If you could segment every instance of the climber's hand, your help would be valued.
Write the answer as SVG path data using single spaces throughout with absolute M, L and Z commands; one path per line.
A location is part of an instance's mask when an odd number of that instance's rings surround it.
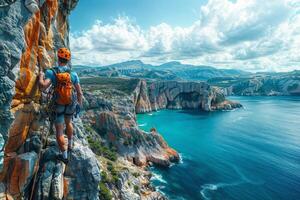
M 45 73 L 41 70 L 40 69 L 39 76 L 40 81 L 42 79 L 43 80 L 45 76 Z

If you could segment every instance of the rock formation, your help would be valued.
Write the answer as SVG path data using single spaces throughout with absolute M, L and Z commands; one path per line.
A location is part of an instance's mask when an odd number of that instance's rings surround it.
M 62 1 L 58 0 L 17 0 L 0 2 L 0 83 L 0 132 L 7 141 L 5 147 L 5 155 L 1 177 L 0 197 L 6 199 L 29 199 L 33 190 L 34 194 L 33 199 L 62 199 L 63 195 L 67 199 L 98 199 L 98 184 L 100 180 L 100 170 L 98 162 L 93 153 L 88 147 L 84 147 L 84 139 L 77 137 L 74 151 L 71 155 L 71 162 L 68 166 L 56 161 L 55 156 L 58 152 L 54 142 L 48 142 L 43 146 L 46 135 L 50 127 L 43 114 L 43 110 L 40 104 L 41 94 L 36 81 L 39 69 L 45 69 L 54 66 L 56 57 L 56 50 L 60 47 L 68 46 L 69 29 L 68 20 L 69 13 L 77 5 L 77 0 Z M 54 136 L 50 135 L 48 139 L 54 140 Z
M 240 103 L 225 101 L 225 97 L 222 91 L 216 87 L 212 87 L 208 84 L 204 82 L 188 82 L 166 81 L 162 81 L 150 83 L 148 87 L 146 81 L 141 81 L 138 86 L 134 93 L 136 109 L 136 113 L 142 113 L 159 110 L 160 109 L 195 109 L 200 111 L 225 110 L 229 110 L 235 108 L 241 107 Z
M 287 96 L 291 95 L 300 96 L 300 70 L 295 70 L 290 72 L 274 73 L 259 73 L 248 76 L 225 78 L 227 77 L 221 77 L 208 80 L 209 83 L 216 86 L 222 87 L 223 93 L 226 95 L 252 96 Z
M 177 152 L 168 146 L 161 136 L 157 132 L 147 133 L 139 129 L 136 120 L 134 99 L 131 94 L 130 96 L 120 91 L 103 90 L 99 91 L 90 91 L 85 93 L 86 103 L 86 112 L 82 117 L 84 124 L 90 124 L 101 136 L 105 140 L 107 144 L 112 145 L 117 149 L 119 154 L 139 166 L 145 166 L 149 161 L 163 166 L 170 166 L 171 162 L 175 162 L 179 160 L 179 156 Z
M 231 91 L 230 95 L 253 96 L 279 96 L 300 95 L 300 81 L 298 76 L 298 78 L 286 77 L 276 77 L 270 78 L 256 78 L 252 79 L 232 85 L 229 89 Z

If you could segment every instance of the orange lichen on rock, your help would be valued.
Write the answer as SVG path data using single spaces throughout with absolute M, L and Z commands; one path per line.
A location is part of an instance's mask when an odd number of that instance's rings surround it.
M 40 66 L 42 69 L 51 67 L 54 63 L 54 57 L 53 34 L 51 24 L 57 12 L 58 8 L 58 0 L 47 0 L 45 4 L 42 7 L 40 11 L 36 12 L 28 22 L 24 28 L 24 32 L 26 44 L 26 48 L 24 53 L 22 55 L 20 65 L 20 75 L 16 83 L 16 93 L 13 99 L 22 99 L 24 103 L 24 99 L 29 99 L 25 102 L 35 101 L 37 103 L 40 97 L 40 93 L 37 86 L 37 77 Z M 44 19 L 46 22 L 42 23 Z
M 15 112 L 15 119 L 9 131 L 9 137 L 7 143 L 5 147 L 5 153 L 14 152 L 16 152 L 26 140 L 31 123 L 33 120 L 34 114 L 33 110 L 32 105 L 28 104 L 21 109 Z
M 9 179 L 7 183 L 7 190 L 9 194 L 13 196 L 17 199 L 21 196 L 18 196 L 23 192 L 24 192 L 25 188 L 30 182 L 31 178 L 37 169 L 36 167 L 37 163 L 37 154 L 33 152 L 28 153 L 22 154 L 14 158 L 11 165 L 12 165 L 11 171 Z
M 56 13 L 58 9 L 58 1 L 56 0 L 46 0 L 46 5 L 45 3 L 42 9 L 42 10 L 44 9 L 48 9 L 46 13 L 45 11 L 43 12 L 48 14 L 47 16 L 47 20 L 46 24 L 48 28 L 50 27 L 51 23 L 52 20 Z
M 57 20 L 58 18 L 57 22 L 57 26 L 60 38 L 62 39 L 60 40 L 64 40 L 66 32 L 67 32 L 68 28 L 66 21 L 66 16 L 64 15 L 63 14 L 60 10 L 58 13 Z
M 32 91 L 36 82 L 37 74 L 38 70 L 36 69 L 38 56 L 38 43 L 39 39 L 40 21 L 40 14 L 38 11 L 29 21 L 25 27 L 24 26 L 25 40 L 27 45 L 26 48 L 25 52 L 22 54 L 20 66 L 20 76 L 18 80 L 16 82 L 16 91 L 15 98 L 18 99 L 22 99 L 27 98 L 32 94 L 37 95 L 37 97 L 30 97 L 33 99 L 38 100 L 39 98 L 39 93 Z

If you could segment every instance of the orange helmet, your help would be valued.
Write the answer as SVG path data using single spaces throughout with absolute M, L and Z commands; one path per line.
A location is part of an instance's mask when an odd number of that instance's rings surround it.
M 57 55 L 60 59 L 61 58 L 65 59 L 69 61 L 71 59 L 71 55 L 70 51 L 66 48 L 59 48 Z

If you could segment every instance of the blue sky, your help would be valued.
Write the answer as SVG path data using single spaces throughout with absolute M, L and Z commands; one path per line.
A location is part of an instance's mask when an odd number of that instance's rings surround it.
M 167 23 L 173 26 L 189 26 L 200 17 L 198 11 L 201 6 L 207 2 L 207 0 L 80 0 L 75 11 L 71 15 L 70 19 L 71 25 L 71 31 L 75 32 L 85 30 L 89 28 L 94 24 L 96 20 L 100 20 L 105 23 L 109 23 L 119 16 L 126 16 L 138 23 L 141 28 L 146 29 L 153 25 L 157 25 L 163 22 Z
M 257 0 L 87 0 L 81 0 L 71 15 L 70 20 L 71 31 L 70 40 L 74 64 L 81 64 L 95 66 L 100 66 L 134 59 L 138 59 L 150 64 L 159 64 L 171 61 L 178 61 L 184 63 L 198 65 L 208 65 L 220 68 L 233 68 L 251 71 L 288 71 L 300 68 L 300 0 L 269 0 L 265 1 Z

